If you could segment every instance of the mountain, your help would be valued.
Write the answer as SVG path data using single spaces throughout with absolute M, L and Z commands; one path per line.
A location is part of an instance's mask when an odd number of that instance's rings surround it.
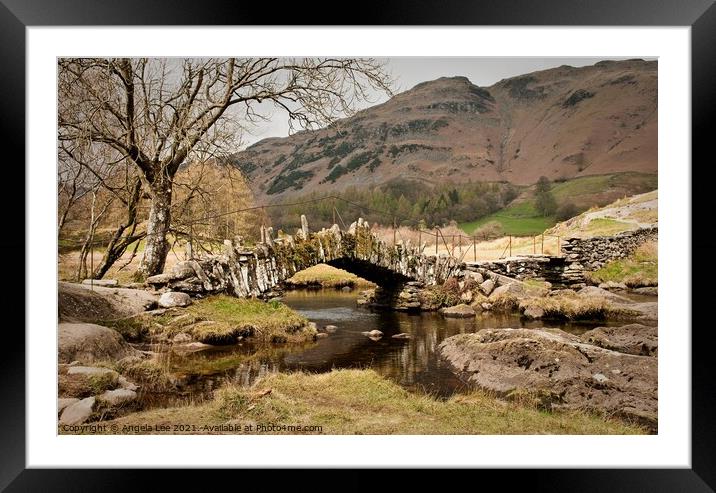
M 624 61 L 603 61 L 591 66 L 577 68 L 566 65 L 502 80 L 489 87 L 478 87 L 464 77 L 449 77 L 421 83 L 381 104 L 368 108 L 323 129 L 300 132 L 285 138 L 267 138 L 232 156 L 232 160 L 246 175 L 259 200 L 282 200 L 309 192 L 334 192 L 350 187 L 363 188 L 383 184 L 397 178 L 422 181 L 430 184 L 471 181 L 506 181 L 519 185 L 533 184 L 543 175 L 551 179 L 568 179 L 580 176 L 610 174 L 631 171 L 657 174 L 657 61 L 628 60 Z

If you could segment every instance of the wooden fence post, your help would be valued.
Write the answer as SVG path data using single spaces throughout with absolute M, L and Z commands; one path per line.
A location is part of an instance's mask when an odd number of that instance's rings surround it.
M 544 234 L 542 234 L 541 237 L 541 253 L 544 254 Z
M 438 230 L 436 227 L 435 234 L 436 239 L 435 242 L 435 254 L 437 257 L 438 253 Z
M 536 238 L 537 237 L 533 236 L 533 254 L 536 254 Z
M 509 257 L 512 257 L 512 237 L 510 234 L 509 239 Z
M 476 250 L 476 238 L 473 234 L 473 245 L 474 259 L 475 263 L 477 261 Z

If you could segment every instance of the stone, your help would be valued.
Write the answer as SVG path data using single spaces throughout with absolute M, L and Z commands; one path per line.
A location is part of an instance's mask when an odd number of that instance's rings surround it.
M 119 377 L 118 373 L 112 369 L 100 367 L 76 366 L 68 367 L 67 374 L 72 375 L 99 376 L 111 376 L 118 379 Z
M 315 338 L 318 339 L 325 338 L 329 337 L 329 334 L 324 332 L 320 332 L 315 334 Z
M 337 331 L 338 327 L 334 325 L 327 325 L 324 327 L 324 331 L 330 333 Z
M 119 282 L 115 279 L 84 279 L 82 282 L 83 285 L 99 286 L 104 287 L 117 287 Z
M 86 397 L 88 398 L 81 399 L 65 408 L 60 416 L 59 423 L 66 425 L 76 425 L 84 423 L 91 417 L 96 400 L 95 397 Z
M 171 270 L 169 275 L 171 280 L 183 280 L 191 277 L 195 277 L 196 273 L 192 265 L 192 261 L 182 261 L 173 266 Z
M 137 398 L 137 393 L 132 390 L 121 388 L 120 389 L 108 390 L 97 397 L 97 400 L 101 403 L 114 407 L 123 405 L 135 401 Z
M 642 287 L 633 289 L 632 292 L 637 294 L 649 296 L 658 296 L 658 287 L 656 286 L 652 286 L 650 287 Z
M 540 307 L 534 305 L 530 305 L 525 308 L 523 314 L 524 316 L 531 319 L 541 319 L 544 315 L 544 310 Z
M 465 290 L 460 296 L 460 300 L 465 303 L 471 303 L 474 297 L 473 292 L 470 290 Z
M 188 343 L 192 341 L 192 337 L 188 334 L 184 332 L 178 334 L 173 337 L 172 342 L 175 344 L 181 344 Z
M 487 296 L 491 294 L 495 287 L 495 282 L 491 279 L 487 279 L 487 280 L 480 284 L 479 286 L 481 291 Z
M 158 302 L 159 306 L 163 308 L 180 307 L 185 307 L 191 304 L 191 299 L 189 295 L 185 293 L 169 291 L 161 295 Z
M 656 356 L 658 352 L 658 327 L 639 324 L 630 324 L 619 327 L 600 327 L 587 331 L 579 337 L 587 343 L 596 345 L 603 348 L 628 354 L 648 356 Z
M 164 273 L 152 276 L 151 276 L 146 279 L 146 283 L 150 285 L 164 285 L 169 283 L 172 279 L 170 273 Z
M 58 359 L 60 363 L 68 363 L 76 360 L 85 363 L 91 363 L 95 361 L 112 361 L 139 353 L 130 346 L 116 330 L 99 325 L 87 323 L 60 323 L 58 327 Z
M 412 337 L 410 334 L 406 333 L 398 333 L 400 334 L 395 334 L 391 336 L 391 338 L 396 339 L 411 339 Z
M 493 304 L 488 302 L 484 302 L 480 305 L 483 310 L 488 311 L 492 309 Z
M 657 425 L 657 358 L 621 353 L 586 343 L 579 337 L 557 329 L 484 329 L 475 333 L 455 335 L 444 340 L 439 346 L 440 356 L 446 360 L 454 372 L 471 385 L 503 395 L 522 392 L 546 396 L 544 403 L 549 409 L 579 409 L 631 418 L 637 415 L 640 422 L 655 432 Z
M 80 401 L 80 399 L 76 398 L 58 398 L 58 413 L 62 412 L 65 408 Z
M 383 332 L 375 329 L 370 331 L 362 332 L 362 334 L 367 336 L 371 338 L 379 338 L 383 336 Z
M 118 378 L 118 384 L 120 388 L 129 390 L 134 391 L 138 390 L 139 386 L 134 383 L 130 381 L 125 377 L 121 375 Z
M 475 317 L 476 313 L 474 309 L 470 306 L 465 304 L 460 304 L 455 306 L 441 309 L 440 311 L 443 316 L 449 318 L 466 318 Z
M 596 382 L 600 383 L 604 383 L 610 380 L 604 375 L 600 373 L 595 373 L 597 374 L 592 375 L 592 377 Z
M 601 283 L 597 286 L 601 289 L 603 289 L 611 291 L 613 290 L 618 291 L 624 291 L 628 290 L 626 284 L 618 282 L 610 281 L 606 281 L 608 282 Z
M 595 286 L 587 286 L 577 291 L 577 295 L 583 297 L 600 297 L 612 302 L 625 303 L 629 303 L 632 301 L 628 298 L 620 295 Z

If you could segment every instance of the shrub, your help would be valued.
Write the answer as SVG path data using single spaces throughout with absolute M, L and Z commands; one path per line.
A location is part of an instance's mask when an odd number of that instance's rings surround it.
M 571 202 L 566 202 L 558 207 L 555 214 L 557 221 L 564 221 L 573 217 L 577 215 L 579 212 L 575 204 Z
M 490 221 L 474 231 L 474 235 L 477 239 L 482 240 L 489 240 L 497 238 L 504 236 L 504 230 L 503 226 L 500 222 L 496 221 Z

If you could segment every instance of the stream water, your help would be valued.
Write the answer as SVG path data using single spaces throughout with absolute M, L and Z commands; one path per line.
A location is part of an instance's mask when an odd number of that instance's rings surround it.
M 327 372 L 335 368 L 371 368 L 409 390 L 424 391 L 443 398 L 464 390 L 464 385 L 438 356 L 437 347 L 444 338 L 457 334 L 476 331 L 483 328 L 520 327 L 557 327 L 569 332 L 579 334 L 604 323 L 560 323 L 522 320 L 519 316 L 486 314 L 479 315 L 474 319 L 447 319 L 436 313 L 411 314 L 386 311 L 376 311 L 356 306 L 357 292 L 343 292 L 334 290 L 288 291 L 284 297 L 285 303 L 319 326 L 334 325 L 338 327 L 336 331 L 325 338 L 303 345 L 275 345 L 244 342 L 236 345 L 214 348 L 193 352 L 160 351 L 160 359 L 176 377 L 182 391 L 171 399 L 199 400 L 210 395 L 212 390 L 227 380 L 242 385 L 250 385 L 258 378 L 270 373 L 300 370 L 308 372 Z M 382 331 L 385 335 L 376 342 L 361 333 L 374 329 Z M 163 397 L 155 396 L 156 402 L 144 402 L 150 407 L 168 404 Z M 390 336 L 400 333 L 410 334 L 411 339 L 395 339 Z

